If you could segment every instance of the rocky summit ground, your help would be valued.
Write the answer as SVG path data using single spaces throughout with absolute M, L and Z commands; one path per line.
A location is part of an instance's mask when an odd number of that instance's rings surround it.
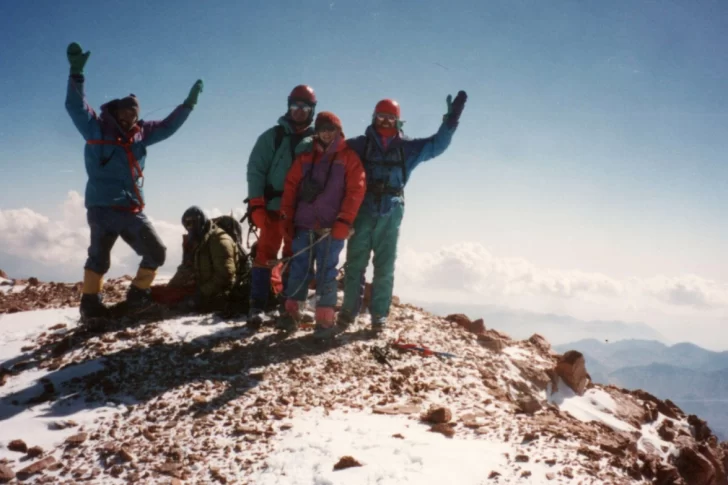
M 294 481 L 296 444 L 313 436 L 300 419 L 309 415 L 377 419 L 393 428 L 386 431 L 395 453 L 425 431 L 438 439 L 443 450 L 454 441 L 475 450 L 480 442 L 492 444 L 498 459 L 482 456 L 477 483 L 558 483 L 613 484 L 646 483 L 698 485 L 728 484 L 728 443 L 720 443 L 702 420 L 646 393 L 590 384 L 583 357 L 576 352 L 556 354 L 545 339 L 537 335 L 523 341 L 512 340 L 495 322 L 471 321 L 462 314 L 440 318 L 408 304 L 396 304 L 384 334 L 373 336 L 364 315 L 331 345 L 316 344 L 309 325 L 284 339 L 268 326 L 255 333 L 246 328 L 244 319 L 223 320 L 212 315 L 189 316 L 90 333 L 69 317 L 36 333 L 25 334 L 17 356 L 0 360 L 0 427 L 41 408 L 44 416 L 32 417 L 56 434 L 39 445 L 32 427 L 0 431 L 0 483 L 198 483 L 355 483 L 353 472 L 382 465 L 365 456 L 341 455 L 326 466 L 340 481 Z M 19 308 L 21 312 L 72 305 L 78 301 L 78 286 L 34 282 L 22 282 L 0 293 L 0 311 Z M 74 411 L 106 409 L 81 423 L 73 420 Z M 458 477 L 467 472 L 455 466 L 447 472 L 453 483 L 472 483 Z M 407 343 L 444 354 L 393 348 L 393 342 Z M 122 297 L 127 278 L 111 282 L 111 294 Z M 384 480 L 369 483 L 398 483 Z

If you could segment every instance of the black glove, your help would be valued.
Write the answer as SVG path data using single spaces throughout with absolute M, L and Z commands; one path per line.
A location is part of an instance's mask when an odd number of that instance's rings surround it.
M 467 99 L 466 91 L 460 90 L 457 95 L 454 101 L 452 100 L 452 96 L 449 94 L 446 100 L 448 108 L 448 111 L 444 118 L 444 120 L 449 128 L 456 128 L 458 125 L 460 117 L 464 108 L 465 103 Z

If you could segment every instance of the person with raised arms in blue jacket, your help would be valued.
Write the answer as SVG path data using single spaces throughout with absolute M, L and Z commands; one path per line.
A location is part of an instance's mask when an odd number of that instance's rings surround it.
M 140 312 L 152 305 L 150 289 L 159 267 L 163 265 L 166 257 L 166 248 L 149 220 L 144 213 L 143 174 L 148 147 L 172 136 L 183 124 L 196 104 L 203 87 L 203 80 L 197 80 L 186 99 L 163 121 L 145 121 L 139 119 L 140 109 L 138 100 L 133 94 L 121 99 L 115 99 L 101 106 L 101 113 L 97 114 L 87 103 L 84 90 L 84 68 L 91 52 L 83 52 L 80 44 L 72 43 L 66 48 L 70 71 L 65 106 L 73 122 L 85 141 L 85 166 L 88 177 L 85 192 L 85 204 L 90 232 L 90 244 L 84 270 L 83 292 L 80 307 L 81 320 L 109 316 L 109 310 L 103 303 L 101 295 L 103 276 L 110 268 L 110 253 L 119 236 L 142 258 L 137 273 L 130 286 L 126 296 L 127 308 L 132 313 Z
M 437 133 L 427 138 L 411 139 L 405 137 L 401 131 L 400 106 L 395 100 L 385 99 L 378 102 L 373 113 L 372 122 L 364 135 L 345 141 L 360 157 L 366 173 L 367 192 L 353 225 L 354 233 L 348 243 L 345 267 L 344 300 L 337 319 L 339 326 L 346 329 L 360 311 L 364 290 L 364 276 L 372 252 L 374 267 L 370 310 L 372 328 L 376 331 L 383 329 L 390 311 L 394 282 L 394 273 L 400 227 L 404 212 L 404 188 L 413 170 L 421 163 L 441 155 L 448 147 L 459 122 L 467 97 L 465 91 L 459 91 L 455 99 L 447 97 L 448 110 Z

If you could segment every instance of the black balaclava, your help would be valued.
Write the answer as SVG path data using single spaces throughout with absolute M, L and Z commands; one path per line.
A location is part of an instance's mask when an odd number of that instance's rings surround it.
M 210 222 L 202 210 L 197 206 L 192 206 L 186 210 L 182 217 L 182 223 L 193 241 L 197 243 L 201 240 L 203 235 L 209 230 Z M 189 221 L 192 224 L 188 227 Z

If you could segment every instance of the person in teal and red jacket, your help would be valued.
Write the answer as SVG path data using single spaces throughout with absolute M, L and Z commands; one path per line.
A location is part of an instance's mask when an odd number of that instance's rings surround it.
M 85 191 L 85 203 L 90 231 L 90 244 L 84 270 L 83 293 L 80 306 L 82 319 L 108 316 L 109 312 L 102 301 L 101 293 L 104 274 L 110 269 L 110 252 L 120 236 L 142 259 L 136 275 L 132 281 L 127 294 L 128 309 L 132 312 L 140 311 L 152 305 L 150 289 L 158 268 L 165 263 L 166 248 L 144 212 L 143 174 L 148 147 L 170 137 L 181 127 L 196 104 L 203 85 L 200 79 L 194 84 L 186 100 L 163 121 L 145 121 L 139 119 L 140 107 L 137 99 L 134 95 L 104 103 L 99 115 L 87 104 L 84 87 L 85 83 L 84 68 L 91 52 L 83 52 L 78 43 L 72 43 L 66 48 L 70 71 L 66 99 L 66 110 L 85 141 L 85 165 L 88 178 Z
M 377 103 L 372 118 L 372 122 L 364 135 L 347 140 L 347 144 L 360 156 L 366 173 L 367 187 L 366 196 L 354 223 L 354 233 L 347 246 L 344 299 L 338 318 L 339 325 L 346 328 L 360 311 L 364 287 L 363 283 L 365 272 L 372 254 L 374 267 L 370 308 L 371 323 L 374 330 L 382 330 L 390 311 L 394 280 L 394 273 L 400 227 L 404 212 L 404 188 L 413 170 L 421 163 L 441 155 L 448 147 L 457 128 L 467 97 L 465 91 L 459 91 L 455 99 L 447 97 L 447 111 L 436 134 L 426 138 L 413 139 L 405 138 L 401 131 L 400 106 L 395 100 L 385 99 Z
M 297 85 L 289 94 L 286 114 L 280 117 L 277 125 L 268 129 L 259 136 L 252 150 L 247 167 L 247 177 L 250 218 L 260 231 L 252 272 L 250 307 L 247 324 L 253 328 L 257 328 L 263 323 L 265 310 L 269 301 L 272 270 L 268 263 L 277 258 L 282 244 L 284 258 L 291 255 L 291 239 L 283 232 L 280 222 L 280 208 L 285 179 L 295 157 L 296 148 L 303 139 L 313 134 L 312 124 L 317 101 L 314 89 L 305 85 Z
M 313 143 L 297 157 L 286 178 L 281 209 L 284 230 L 292 239 L 292 250 L 297 256 L 292 260 L 286 288 L 287 298 L 282 316 L 277 325 L 281 330 L 294 331 L 301 317 L 300 310 L 307 297 L 309 284 L 313 277 L 315 264 L 316 290 L 316 304 L 314 337 L 322 339 L 333 337 L 335 326 L 334 308 L 337 300 L 337 268 L 339 257 L 366 192 L 365 173 L 358 155 L 346 144 L 340 119 L 334 113 L 322 112 L 316 117 Z

